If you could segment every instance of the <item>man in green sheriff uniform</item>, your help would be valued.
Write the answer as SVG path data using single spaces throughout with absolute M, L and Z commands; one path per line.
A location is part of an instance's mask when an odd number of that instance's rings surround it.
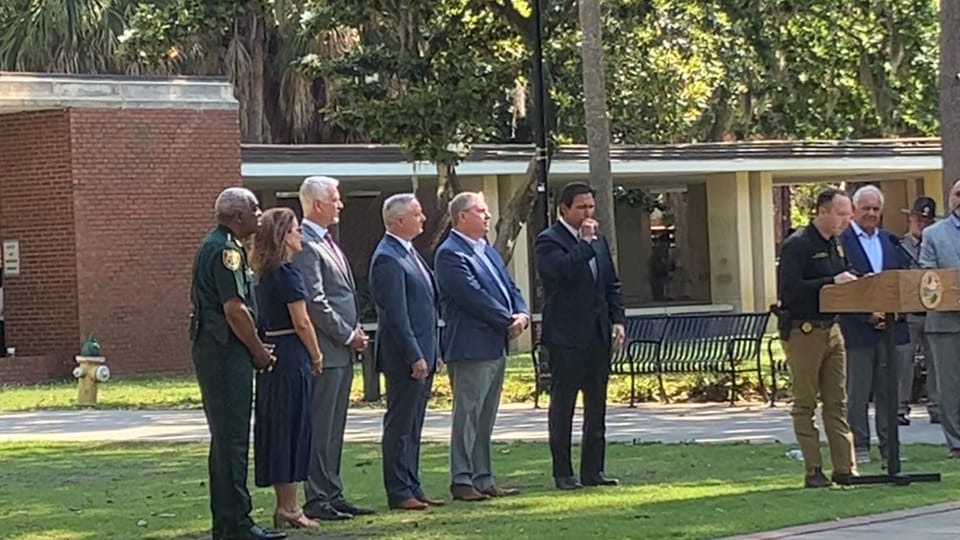
M 192 293 L 193 310 L 190 333 L 193 344 L 192 353 L 211 437 L 209 456 L 209 479 L 214 540 L 260 540 L 285 538 L 285 534 L 263 529 L 250 519 L 251 501 L 247 486 L 248 454 L 251 414 L 253 369 L 270 369 L 275 361 L 271 351 L 259 340 L 250 306 L 252 302 L 246 254 L 240 241 L 257 231 L 261 211 L 254 193 L 242 188 L 228 188 L 217 197 L 215 208 L 218 226 L 205 237 L 195 258 Z

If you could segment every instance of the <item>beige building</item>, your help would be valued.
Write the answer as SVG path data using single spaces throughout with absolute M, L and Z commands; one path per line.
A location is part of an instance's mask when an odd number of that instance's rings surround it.
M 816 142 L 757 142 L 621 147 L 612 149 L 613 183 L 647 191 L 672 204 L 666 211 L 671 239 L 671 265 L 682 265 L 672 287 L 681 291 L 660 299 L 651 294 L 651 253 L 655 253 L 656 228 L 650 225 L 657 215 L 618 202 L 617 221 L 620 267 L 627 303 L 632 313 L 719 311 L 763 311 L 776 301 L 776 250 L 781 228 L 775 222 L 777 186 L 816 182 L 876 182 L 886 194 L 886 227 L 903 233 L 907 221 L 901 213 L 917 195 L 931 195 L 942 205 L 940 144 L 937 139 Z M 413 190 L 429 198 L 436 185 L 435 169 L 430 163 L 409 163 L 398 147 L 373 145 L 248 145 L 243 147 L 243 183 L 259 192 L 267 206 L 292 195 L 303 176 L 322 174 L 340 178 L 347 203 L 342 232 L 358 273 L 364 272 L 370 242 L 381 235 L 376 212 L 383 197 L 395 192 Z M 494 218 L 522 183 L 533 148 L 513 145 L 478 145 L 457 169 L 463 188 L 486 192 Z M 585 146 L 564 146 L 557 152 L 549 170 L 551 191 L 570 181 L 587 179 L 588 158 Z M 529 235 L 521 233 L 510 268 L 527 298 L 531 295 L 528 264 L 532 249 Z M 349 232 L 356 227 L 368 233 Z

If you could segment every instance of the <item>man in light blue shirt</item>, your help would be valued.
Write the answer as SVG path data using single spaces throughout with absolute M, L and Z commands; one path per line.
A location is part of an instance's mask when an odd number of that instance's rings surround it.
M 847 367 L 848 421 L 853 432 L 857 463 L 870 462 L 871 436 L 868 413 L 870 396 L 873 395 L 876 411 L 876 430 L 881 458 L 886 455 L 888 409 L 884 404 L 890 401 L 899 402 L 898 396 L 887 396 L 884 383 L 887 373 L 880 367 L 888 353 L 882 337 L 882 331 L 886 324 L 896 324 L 897 345 L 907 344 L 909 338 L 905 320 L 886 321 L 883 313 L 842 314 L 840 322 L 847 352 Z M 849 228 L 839 236 L 849 268 L 856 273 L 863 275 L 907 267 L 906 258 L 894 244 L 895 239 L 891 233 L 881 228 L 881 219 L 884 203 L 882 192 L 874 185 L 866 185 L 853 194 L 854 219 Z

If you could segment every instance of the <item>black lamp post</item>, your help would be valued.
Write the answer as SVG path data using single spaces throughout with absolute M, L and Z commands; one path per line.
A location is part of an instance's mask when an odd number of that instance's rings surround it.
M 542 208 L 543 216 L 543 228 L 549 226 L 550 219 L 548 186 L 547 182 L 548 178 L 547 119 L 547 89 L 544 82 L 543 63 L 543 39 L 542 4 L 543 0 L 533 0 L 533 16 L 535 29 L 534 42 L 533 72 L 534 76 L 533 84 L 535 93 L 534 98 L 534 106 L 536 110 L 536 165 L 538 201 Z

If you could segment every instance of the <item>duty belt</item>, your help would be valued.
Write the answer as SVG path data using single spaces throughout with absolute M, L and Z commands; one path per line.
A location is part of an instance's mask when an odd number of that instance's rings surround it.
M 814 328 L 823 329 L 830 329 L 837 321 L 835 317 L 830 319 L 797 320 L 791 321 L 791 327 L 795 329 L 799 329 L 805 333 L 811 332 Z

